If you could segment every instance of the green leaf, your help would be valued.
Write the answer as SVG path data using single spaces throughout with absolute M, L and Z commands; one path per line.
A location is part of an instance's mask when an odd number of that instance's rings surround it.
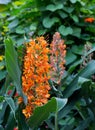
M 9 75 L 12 79 L 13 80 L 16 87 L 17 91 L 19 95 L 23 96 L 21 86 L 21 72 L 18 64 L 18 60 L 17 53 L 14 47 L 13 42 L 10 38 L 6 38 L 8 39 L 5 39 L 5 54 L 6 64 L 7 70 L 9 74 Z
M 71 47 L 73 48 L 71 49 L 73 53 L 80 55 L 83 55 L 84 50 L 84 46 L 82 45 L 80 45 L 78 46 L 75 45 Z
M 38 35 L 44 35 L 47 31 L 47 29 L 42 29 L 44 30 L 39 30 L 38 33 Z
M 71 13 L 74 11 L 75 7 L 68 7 L 64 6 L 63 9 L 64 11 L 70 14 Z
M 0 130 L 4 130 L 4 129 L 0 124 Z
M 7 72 L 5 70 L 1 70 L 3 71 L 0 71 L 0 80 L 4 79 L 6 76 Z
M 4 86 L 3 88 L 3 85 L 0 91 L 0 95 L 5 95 L 6 91 L 7 92 L 9 84 L 10 86 L 11 79 L 7 73 Z
M 68 14 L 62 11 L 58 11 L 58 13 L 62 19 L 66 19 L 64 18 L 68 17 Z
M 14 115 L 11 111 L 7 122 L 7 124 L 5 130 L 13 130 L 15 126 L 16 122 L 14 116 Z
M 75 15 L 71 15 L 71 17 L 74 21 L 74 22 L 78 23 L 79 21 L 78 17 Z
M 16 33 L 19 34 L 24 34 L 25 32 L 24 28 L 20 26 L 16 28 Z
M 75 68 L 82 63 L 83 60 L 81 59 L 77 60 L 69 67 L 69 68 L 68 72 L 71 73 L 72 73 Z
M 72 2 L 73 4 L 77 2 L 77 0 L 70 0 L 71 4 Z
M 79 86 L 78 85 L 78 81 L 79 77 L 89 78 L 91 75 L 95 73 L 95 61 L 94 60 L 90 62 L 89 62 L 87 66 L 82 70 L 80 72 L 72 81 L 63 92 L 64 99 L 65 98 L 67 98 L 71 96 L 74 92 L 75 91 L 79 89 L 81 87 Z
M 59 22 L 59 19 L 56 17 L 51 18 L 47 17 L 45 18 L 44 18 L 43 22 L 43 26 L 46 28 L 51 28 L 55 23 Z
M 14 102 L 12 98 L 10 97 L 5 97 L 5 99 L 7 103 L 10 107 L 12 112 L 13 112 L 15 118 L 15 113 L 16 107 Z
M 73 44 L 75 42 L 73 40 L 69 40 L 65 42 L 67 44 L 65 45 Z
M 22 115 L 22 111 L 20 107 L 21 106 L 19 106 L 16 112 L 16 119 L 18 120 L 17 125 L 19 130 L 29 130 L 28 126 L 27 126 L 25 118 L 23 114 Z
M 76 126 L 78 127 L 73 130 L 86 130 L 84 129 L 88 128 L 89 125 L 91 121 L 91 118 L 89 116 L 87 119 L 80 122 L 79 126 Z
M 9 29 L 11 29 L 17 26 L 19 23 L 18 19 L 16 19 L 12 21 L 8 26 Z
M 33 31 L 35 31 L 37 28 L 37 23 L 32 23 L 30 26 L 30 30 Z
M 28 123 L 29 126 L 33 129 L 37 127 L 37 126 L 41 124 L 41 122 L 42 122 L 48 118 L 51 112 L 55 112 L 57 108 L 57 103 L 55 98 L 52 98 L 48 103 L 40 107 L 38 107 L 35 109 L 33 114 L 30 118 L 27 123 Z
M 79 87 L 80 86 L 87 82 L 91 82 L 91 80 L 90 79 L 82 78 L 84 77 L 79 77 L 78 82 Z
M 2 123 L 5 119 L 5 115 L 7 108 L 6 110 L 7 106 L 7 103 L 6 102 L 2 103 L 2 107 L 1 105 L 2 109 L 0 111 L 0 124 L 2 124 Z
M 54 98 L 54 96 L 48 103 L 40 107 L 38 107 L 35 109 L 33 114 L 28 121 L 29 126 L 33 129 L 37 127 L 37 126 L 41 124 L 41 122 L 42 122 L 48 118 L 51 112 L 53 112 L 60 111 L 66 104 L 67 103 L 67 99 L 58 98 Z
M 56 4 L 58 5 L 50 4 L 46 7 L 46 10 L 52 11 L 53 12 L 59 9 L 62 9 L 63 7 L 64 6 L 60 3 Z
M 77 37 L 80 38 L 81 30 L 81 28 L 74 27 L 73 30 L 73 31 L 72 35 Z
M 55 111 L 60 111 L 66 104 L 67 103 L 67 99 L 57 98 L 56 97 L 57 105 L 57 110 Z
M 75 61 L 77 58 L 77 56 L 70 51 L 67 51 L 66 58 L 65 56 L 66 64 L 67 65 L 68 65 Z
M 5 5 L 0 5 L 0 14 L 1 16 L 0 17 L 3 17 L 3 13 L 2 12 L 7 10 L 9 8 Z
M 74 107 L 76 103 L 79 99 L 80 98 L 78 94 L 75 99 L 75 96 L 73 100 L 73 97 L 72 100 L 69 101 L 68 99 L 68 102 L 65 107 L 60 110 L 62 111 L 59 111 L 58 116 L 58 120 L 62 119 L 62 118 L 67 116 L 67 115 Z
M 64 36 L 66 36 L 73 33 L 73 29 L 70 27 L 66 27 L 63 25 L 61 25 L 58 29 L 60 33 Z

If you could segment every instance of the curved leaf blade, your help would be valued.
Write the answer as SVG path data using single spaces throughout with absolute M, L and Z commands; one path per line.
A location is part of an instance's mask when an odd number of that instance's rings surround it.
M 18 60 L 17 53 L 14 47 L 13 42 L 11 38 L 7 38 L 6 40 L 5 38 L 5 54 L 6 64 L 7 70 L 9 74 L 9 75 L 12 79 L 13 80 L 17 90 L 18 94 L 22 96 L 23 95 L 21 89 L 21 77 L 20 79 L 21 75 L 21 72 L 18 64 Z
M 55 112 L 57 107 L 57 103 L 55 98 L 52 98 L 48 103 L 40 107 L 38 107 L 35 109 L 33 114 L 28 121 L 28 125 L 33 129 L 37 127 L 37 126 L 41 124 L 42 121 L 46 120 L 49 116 L 49 115 L 51 112 Z
M 81 71 L 73 80 L 64 91 L 63 94 L 64 98 L 66 98 L 70 97 L 73 93 L 75 91 L 80 88 L 78 85 L 78 81 L 79 77 L 89 78 L 91 75 L 95 73 L 95 60 L 91 60 L 93 61 L 89 62 L 87 66 L 82 70 Z
M 66 105 L 68 100 L 66 99 L 68 98 L 61 99 L 63 98 L 56 98 L 57 106 L 57 111 L 59 111 Z

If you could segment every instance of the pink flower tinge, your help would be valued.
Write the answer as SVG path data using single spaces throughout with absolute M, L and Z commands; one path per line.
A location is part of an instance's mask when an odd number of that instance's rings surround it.
M 51 74 L 51 79 L 55 82 L 59 84 L 60 84 L 60 82 L 62 78 L 64 71 L 65 67 L 64 66 L 65 62 L 65 58 L 64 60 L 66 53 L 66 45 L 64 44 L 64 40 L 61 39 L 60 33 L 56 32 L 53 36 L 53 38 L 52 42 L 50 46 L 51 54 L 50 59 L 51 69 L 50 76 Z

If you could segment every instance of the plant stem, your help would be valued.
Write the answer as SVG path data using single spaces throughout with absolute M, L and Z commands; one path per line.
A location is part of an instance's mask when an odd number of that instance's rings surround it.
M 55 129 L 53 130 L 58 130 L 58 118 L 57 120 L 58 117 L 57 116 L 58 114 L 56 109 L 55 116 Z

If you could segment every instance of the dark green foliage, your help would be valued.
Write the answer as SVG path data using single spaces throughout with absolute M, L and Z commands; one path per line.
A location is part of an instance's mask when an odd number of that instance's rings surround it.
M 0 56 L 4 55 L 3 60 L 0 60 L 0 130 L 14 130 L 15 126 L 20 130 L 42 130 L 46 129 L 51 130 L 95 130 L 95 20 L 91 23 L 85 21 L 85 18 L 95 17 L 95 4 L 94 0 L 91 1 L 87 0 L 25 0 L 14 0 L 10 1 L 4 1 L 2 5 L 0 0 Z M 44 35 L 47 40 L 51 43 L 53 34 L 57 31 L 59 31 L 67 46 L 67 53 L 65 58 L 66 62 L 64 74 L 61 80 L 61 86 L 50 80 L 51 91 L 50 92 L 51 96 L 47 104 L 36 108 L 32 116 L 28 119 L 27 121 L 22 113 L 22 108 L 24 108 L 24 104 L 19 105 L 17 102 L 18 96 L 16 98 L 15 94 L 17 93 L 24 98 L 24 102 L 26 105 L 27 101 L 25 96 L 22 92 L 21 78 L 23 65 L 22 59 L 18 59 L 23 57 L 25 53 L 23 49 L 24 43 L 28 42 L 32 36 L 32 38 L 37 36 Z M 59 91 L 59 87 L 61 88 Z M 18 51 L 21 50 L 21 52 Z

